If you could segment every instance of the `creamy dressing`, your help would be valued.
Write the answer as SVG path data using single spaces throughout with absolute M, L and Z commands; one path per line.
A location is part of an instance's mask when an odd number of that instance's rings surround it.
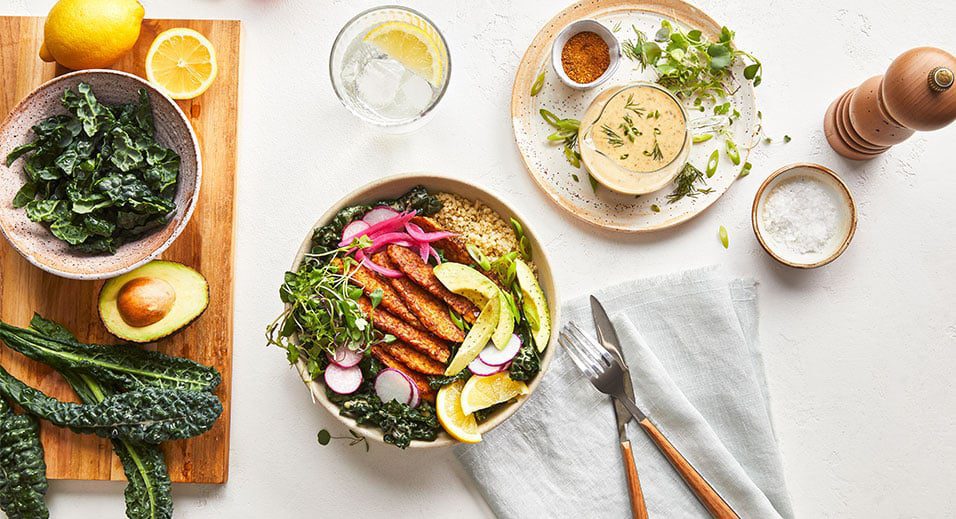
M 654 85 L 641 83 L 621 88 L 613 88 L 599 94 L 586 112 L 580 135 L 582 159 L 589 171 L 599 182 L 615 191 L 631 194 L 642 194 L 656 191 L 671 181 L 683 165 L 690 147 L 686 118 L 681 107 L 671 95 Z

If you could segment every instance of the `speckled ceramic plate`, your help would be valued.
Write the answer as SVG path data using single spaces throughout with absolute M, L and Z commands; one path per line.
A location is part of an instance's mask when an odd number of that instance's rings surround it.
M 603 228 L 626 232 L 646 232 L 670 227 L 689 220 L 714 203 L 735 181 L 742 166 L 733 164 L 723 151 L 725 141 L 717 137 L 693 147 L 689 161 L 703 171 L 714 148 L 721 148 L 721 158 L 717 171 L 706 185 L 714 191 L 668 204 L 667 195 L 672 192 L 672 186 L 637 198 L 612 192 L 603 187 L 593 191 L 585 169 L 576 169 L 565 161 L 562 147 L 549 144 L 546 137 L 554 131 L 540 116 L 539 109 L 545 108 L 564 118 L 579 118 L 602 88 L 585 91 L 574 90 L 562 84 L 551 67 L 550 56 L 552 42 L 560 30 L 571 22 L 583 18 L 596 19 L 613 30 L 620 40 L 633 39 L 632 25 L 653 37 L 663 19 L 701 30 L 713 41 L 722 27 L 700 10 L 679 0 L 583 0 L 558 13 L 534 38 L 518 68 L 512 94 L 512 119 L 516 142 L 529 173 L 541 189 L 558 205 L 578 218 Z M 757 136 L 759 124 L 753 88 L 750 82 L 743 81 L 731 100 L 741 116 L 729 129 L 741 152 L 743 164 L 747 159 L 747 149 Z M 641 71 L 639 66 L 625 58 L 607 85 L 619 85 L 639 80 L 654 81 L 653 71 Z M 546 84 L 536 97 L 530 96 L 531 87 L 541 70 L 546 71 Z M 705 113 L 688 110 L 691 118 L 711 113 L 709 105 Z M 743 64 L 738 63 L 735 75 L 742 78 Z
M 24 210 L 13 207 L 12 200 L 24 182 L 23 159 L 15 161 L 10 167 L 0 163 L 0 230 L 14 248 L 32 264 L 50 273 L 71 279 L 106 279 L 126 273 L 154 259 L 172 244 L 188 223 L 198 199 L 201 176 L 201 160 L 197 139 L 186 117 L 175 102 L 135 75 L 113 70 L 88 70 L 66 74 L 44 83 L 20 102 L 8 116 L 0 129 L 0 156 L 5 157 L 11 150 L 33 139 L 31 127 L 40 121 L 57 114 L 66 113 L 60 102 L 63 91 L 84 82 L 90 85 L 98 100 L 111 105 L 136 101 L 140 89 L 145 89 L 151 100 L 158 142 L 179 154 L 181 161 L 179 180 L 175 201 L 177 210 L 166 226 L 133 242 L 122 245 L 114 255 L 93 255 L 77 251 L 53 236 L 47 228 L 28 219 Z

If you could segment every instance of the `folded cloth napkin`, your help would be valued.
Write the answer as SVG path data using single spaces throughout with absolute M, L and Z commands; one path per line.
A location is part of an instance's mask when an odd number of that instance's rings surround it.
M 793 517 L 771 422 L 764 374 L 757 341 L 756 285 L 752 280 L 730 280 L 711 268 L 624 283 L 596 293 L 614 323 L 631 372 L 638 405 L 742 518 Z M 563 350 L 559 350 L 536 392 L 513 417 L 488 434 L 480 444 L 456 447 L 456 454 L 479 487 L 492 510 L 501 518 L 553 518 L 630 517 L 628 495 L 611 401 L 590 385 Z M 628 431 L 650 516 L 656 518 L 709 517 L 705 510 L 633 420 Z M 562 315 L 595 336 L 587 296 L 565 304 Z

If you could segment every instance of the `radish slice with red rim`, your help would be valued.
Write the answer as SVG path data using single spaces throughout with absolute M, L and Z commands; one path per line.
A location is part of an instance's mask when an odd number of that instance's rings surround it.
M 346 368 L 352 367 L 360 363 L 363 357 L 363 353 L 361 352 L 352 350 L 344 346 L 340 346 L 332 353 L 326 353 L 329 361 L 341 367 Z
M 379 372 L 375 380 L 374 386 L 376 393 L 383 403 L 393 400 L 407 404 L 412 401 L 415 388 L 409 377 L 400 371 L 392 368 L 388 368 Z
M 478 357 L 473 360 L 468 366 L 469 370 L 476 376 L 490 376 L 502 372 L 507 368 L 508 364 L 501 366 L 492 366 L 485 363 Z
M 417 408 L 420 402 L 420 393 L 418 388 L 416 384 L 410 379 L 409 379 L 412 389 L 412 396 L 409 401 L 408 405 L 413 408 Z
M 399 216 L 399 212 L 387 206 L 379 206 L 367 212 L 361 219 L 369 225 L 373 225 L 386 220 Z
M 361 368 L 359 366 L 345 367 L 332 363 L 327 366 L 324 376 L 324 380 L 327 387 L 335 393 L 346 395 L 351 394 L 358 390 L 363 380 Z
M 345 226 L 342 232 L 342 238 L 340 246 L 348 245 L 355 237 L 359 236 L 371 226 L 368 223 L 361 220 L 355 220 Z
M 512 361 L 519 351 L 522 345 L 520 337 L 515 334 L 511 338 L 504 349 L 500 350 L 495 347 L 493 343 L 489 343 L 479 354 L 478 358 L 484 363 L 491 366 L 502 366 Z

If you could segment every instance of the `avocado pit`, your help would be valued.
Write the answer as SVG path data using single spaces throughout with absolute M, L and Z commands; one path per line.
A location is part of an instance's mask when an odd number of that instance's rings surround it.
M 171 284 L 164 280 L 153 277 L 139 277 L 131 280 L 122 286 L 117 297 L 117 308 L 123 321 L 131 326 L 139 328 L 148 326 L 160 321 L 168 314 L 176 300 L 175 290 Z

